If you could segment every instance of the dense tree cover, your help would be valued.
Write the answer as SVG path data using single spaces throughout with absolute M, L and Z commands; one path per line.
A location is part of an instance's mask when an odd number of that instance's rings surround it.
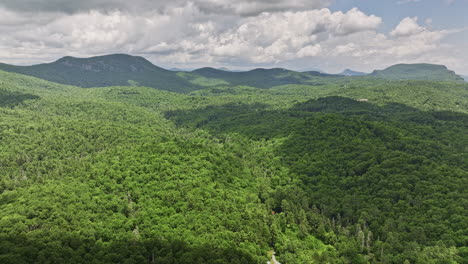
M 26 94 L 17 92 L 13 92 L 6 90 L 0 90 L 0 107 L 10 107 L 15 106 L 21 103 L 26 100 L 31 99 L 36 99 L 39 97 L 30 94 Z
M 355 233 L 361 244 L 361 249 L 372 262 L 395 263 L 456 263 L 466 259 L 466 236 L 468 217 L 466 212 L 467 160 L 466 156 L 468 115 L 452 112 L 425 112 L 399 104 L 389 104 L 382 107 L 349 99 L 337 97 L 329 97 L 299 104 L 290 110 L 266 110 L 264 105 L 246 105 L 232 104 L 219 107 L 213 106 L 193 111 L 173 111 L 166 114 L 168 118 L 173 118 L 177 123 L 211 130 L 217 133 L 236 132 L 255 139 L 285 138 L 275 151 L 281 159 L 281 163 L 300 179 L 303 195 L 297 198 L 288 198 L 298 204 L 302 204 L 309 211 L 314 206 L 333 221 L 332 225 L 338 232 Z M 284 205 L 278 204 L 275 210 L 282 211 Z
M 276 87 L 270 91 L 282 95 L 296 96 L 301 95 L 307 98 L 315 98 L 329 96 L 341 96 L 356 99 L 366 99 L 368 102 L 380 105 L 391 103 L 400 103 L 422 110 L 430 111 L 435 110 L 446 110 L 467 113 L 468 105 L 468 83 L 445 82 L 423 81 L 408 80 L 404 81 L 391 81 L 375 79 L 368 77 L 362 77 L 358 78 L 354 78 L 348 81 L 328 83 L 327 85 L 321 87 L 304 85 L 295 85 Z
M 91 259 L 97 263 L 112 263 L 116 262 L 139 263 L 151 259 L 152 263 L 187 263 L 192 261 L 211 263 L 243 263 L 262 262 L 267 250 L 268 228 L 262 218 L 266 211 L 245 185 L 255 187 L 254 177 L 241 166 L 241 161 L 223 148 L 202 135 L 172 135 L 176 132 L 159 127 L 164 123 L 151 115 L 129 109 L 124 105 L 91 101 L 61 101 L 54 105 L 44 99 L 29 102 L 30 106 L 20 109 L 2 109 L 1 132 L 1 218 L 2 263 L 84 263 Z
M 0 263 L 266 263 L 268 251 L 274 250 L 282 263 L 466 263 L 466 243 L 466 158 L 466 87 L 462 84 L 431 82 L 394 82 L 366 79 L 334 80 L 321 84 L 260 89 L 219 85 L 187 94 L 179 94 L 143 87 L 109 87 L 85 89 L 53 83 L 12 73 L 0 73 Z M 446 104 L 421 104 L 420 94 L 433 95 Z M 369 104 L 340 97 L 310 99 L 339 94 L 357 99 L 369 94 Z M 383 99 L 381 89 L 388 92 Z
M 2 73 L 5 91 L 11 96 L 14 89 L 20 99 L 25 89 L 36 96 L 18 105 L 0 108 L 0 172 L 0 259 L 2 263 L 116 263 L 266 263 L 268 251 L 277 244 L 285 255 L 300 252 L 310 261 L 327 259 L 333 263 L 346 262 L 347 258 L 339 255 L 333 246 L 327 245 L 309 233 L 300 232 L 284 215 L 272 215 L 270 206 L 265 203 L 275 192 L 276 186 L 283 186 L 289 179 L 287 171 L 268 163 L 275 158 L 270 152 L 271 144 L 252 144 L 248 140 L 233 137 L 215 138 L 207 133 L 176 128 L 162 118 L 147 101 L 148 107 L 141 107 L 142 101 L 133 101 L 127 97 L 138 96 L 133 87 L 116 87 L 107 89 L 84 89 L 63 86 L 17 75 Z M 141 89 L 153 95 L 153 100 L 180 100 L 181 106 L 186 100 L 170 93 Z M 325 226 L 326 218 L 316 213 L 316 226 Z M 117 99 L 112 101 L 103 94 Z M 167 106 L 158 104 L 155 109 Z
M 344 76 L 334 75 L 317 72 L 297 72 L 281 68 L 265 69 L 260 68 L 244 72 L 235 72 L 227 71 L 211 68 L 203 68 L 193 71 L 192 74 L 205 77 L 209 79 L 222 80 L 229 84 L 236 86 L 247 86 L 264 89 L 289 84 L 309 84 L 319 82 L 325 83 L 331 80 L 340 79 L 344 78 Z

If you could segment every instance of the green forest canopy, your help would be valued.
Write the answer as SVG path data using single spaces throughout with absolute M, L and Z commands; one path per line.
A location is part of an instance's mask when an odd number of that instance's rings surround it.
M 217 85 L 186 94 L 180 94 L 143 87 L 107 87 L 86 89 L 49 82 L 12 73 L 0 72 L 0 263 L 265 263 L 268 259 L 267 252 L 274 249 L 280 263 L 468 263 L 466 196 L 467 176 L 467 84 L 425 81 L 388 81 L 365 78 L 337 81 L 332 78 L 319 84 L 288 85 L 259 90 L 252 87 Z

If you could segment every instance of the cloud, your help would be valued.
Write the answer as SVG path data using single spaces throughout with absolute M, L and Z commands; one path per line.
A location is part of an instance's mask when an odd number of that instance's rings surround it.
M 360 70 L 366 71 L 370 71 L 377 68 L 383 68 L 398 63 L 416 63 L 423 62 L 440 64 L 444 64 L 454 70 L 463 72 L 466 67 L 464 62 L 467 58 L 466 53 L 459 48 L 442 42 L 447 35 L 462 32 L 462 29 L 452 30 L 433 30 L 422 26 L 417 23 L 417 18 L 404 18 L 388 35 L 373 31 L 364 32 L 341 38 L 333 38 L 322 44 L 322 47 L 327 47 L 328 63 L 333 64 L 341 65 L 345 62 L 346 67 L 350 65 L 360 65 Z
M 346 13 L 338 12 L 333 13 L 328 9 L 315 10 L 298 12 L 268 13 L 264 13 L 258 16 L 242 20 L 239 26 L 228 30 L 218 36 L 214 36 L 210 44 L 214 46 L 214 51 L 217 56 L 234 56 L 245 59 L 252 58 L 253 62 L 259 63 L 264 62 L 271 62 L 292 59 L 305 56 L 314 56 L 320 54 L 322 50 L 320 43 L 331 37 L 348 35 L 359 32 L 376 30 L 381 22 L 380 18 L 373 16 L 368 16 L 356 9 L 352 9 Z
M 412 18 L 408 17 L 402 20 L 399 24 L 390 34 L 391 36 L 398 37 L 404 37 L 418 34 L 426 30 L 425 29 L 425 28 L 420 26 L 417 22 L 418 18 L 416 17 Z
M 335 32 L 342 35 L 345 35 L 362 31 L 375 30 L 379 27 L 382 22 L 382 18 L 372 15 L 368 16 L 356 8 L 351 9 L 351 10 L 344 14 L 340 12 L 333 13 L 332 19 L 335 25 L 336 25 Z
M 62 49 L 65 54 L 96 54 L 116 52 L 127 52 L 137 54 L 148 54 L 163 60 L 170 54 L 185 54 L 182 60 L 192 59 L 197 62 L 203 59 L 222 61 L 231 61 L 235 59 L 246 62 L 265 63 L 291 59 L 306 56 L 315 56 L 321 52 L 320 42 L 334 36 L 345 36 L 359 32 L 376 30 L 381 23 L 381 19 L 375 16 L 367 15 L 355 8 L 347 12 L 332 12 L 328 9 L 308 10 L 310 11 L 265 12 L 256 16 L 244 17 L 231 17 L 231 22 L 223 15 L 208 14 L 192 3 L 163 13 L 157 11 L 135 14 L 118 11 L 104 12 L 94 10 L 70 15 L 62 14 L 56 15 L 55 19 L 38 24 L 34 27 L 24 27 L 17 29 L 9 35 L 3 37 L 2 42 L 18 47 L 26 47 L 40 51 Z M 25 18 L 19 12 L 14 18 L 11 12 L 12 20 Z
M 439 48 L 441 40 L 448 34 L 456 33 L 458 31 L 442 30 L 429 30 L 428 28 L 421 26 L 417 23 L 418 18 L 416 17 L 411 18 L 407 17 L 402 20 L 389 35 L 395 38 L 393 46 L 388 51 L 398 57 L 403 57 L 413 55 L 418 55 L 436 50 Z
M 356 66 L 363 71 L 403 61 L 430 60 L 429 53 L 440 59 L 451 48 L 443 46 L 441 42 L 445 36 L 455 31 L 435 30 L 419 25 L 416 17 L 404 18 L 388 35 L 378 31 L 383 22 L 381 18 L 354 8 L 346 12 L 334 12 L 327 8 L 298 10 L 306 1 L 290 1 L 276 0 L 271 2 L 276 11 L 255 13 L 262 9 L 255 8 L 269 2 L 260 0 L 232 7 L 227 0 L 216 0 L 223 12 L 209 11 L 203 7 L 202 1 L 184 2 L 175 0 L 174 8 L 162 10 L 149 8 L 140 12 L 129 12 L 118 9 L 110 10 L 95 9 L 71 13 L 59 12 L 39 12 L 29 13 L 24 9 L 17 11 L 0 7 L 0 28 L 3 33 L 0 37 L 0 61 L 17 64 L 28 64 L 49 61 L 68 55 L 81 57 L 115 53 L 126 53 L 145 56 L 157 65 L 169 67 L 231 66 L 238 67 L 291 67 L 296 69 L 319 68 L 330 71 Z M 447 61 L 453 65 L 464 65 L 456 55 L 456 60 Z M 307 1 L 307 3 L 323 3 L 319 1 Z M 285 7 L 288 11 L 279 11 Z M 109 2 L 101 1 L 103 5 Z M 237 9 L 231 12 L 225 10 Z
M 440 46 L 440 42 L 446 35 L 452 32 L 444 30 L 438 31 L 432 31 L 419 25 L 416 17 L 412 18 L 408 17 L 402 20 L 388 36 L 377 32 L 367 32 L 350 38 L 337 40 L 339 42 L 344 42 L 348 44 L 337 45 L 335 49 L 331 54 L 337 56 L 342 56 L 345 54 L 356 57 L 366 57 L 374 55 L 384 58 L 388 56 L 395 58 L 413 58 L 419 56 L 424 53 L 430 52 L 435 50 Z M 333 47 L 333 44 L 328 45 Z
M 323 8 L 330 4 L 331 0 L 240 0 L 236 1 L 228 0 L 194 0 L 190 1 L 182 0 L 134 0 L 130 1 L 126 0 L 84 0 L 74 1 L 52 0 L 24 0 L 20 1 L 14 0 L 2 0 L 0 6 L 13 10 L 31 12 L 59 12 L 71 14 L 96 10 L 107 12 L 119 10 L 119 11 L 136 13 L 149 10 L 154 10 L 163 13 L 177 7 L 185 6 L 190 3 L 207 13 L 220 13 L 240 15 L 244 16 L 255 15 L 264 12 L 272 12 Z

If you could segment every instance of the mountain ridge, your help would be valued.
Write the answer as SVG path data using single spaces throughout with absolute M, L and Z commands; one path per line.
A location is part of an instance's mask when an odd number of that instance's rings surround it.
M 169 71 L 165 69 L 157 66 L 153 64 L 149 61 L 143 57 L 139 56 L 133 56 L 125 54 L 114 54 L 110 55 L 106 55 L 86 58 L 83 58 L 68 56 L 63 57 L 54 62 L 49 64 L 57 63 L 64 66 L 71 67 L 81 66 L 85 70 L 93 71 L 126 72 L 125 67 L 129 67 L 128 71 L 133 72 L 143 71 L 147 69 L 157 69 L 163 71 Z M 127 60 L 127 64 L 123 64 L 121 63 Z M 126 66 L 124 67 L 115 67 L 117 66 Z M 106 64 L 106 60 L 109 61 Z
M 450 70 L 444 65 L 431 64 L 425 63 L 418 63 L 416 64 L 396 64 L 386 68 L 382 70 L 374 70 L 369 76 L 392 80 L 425 80 L 448 81 L 456 81 L 458 82 L 463 81 L 463 78 L 455 73 L 454 71 Z
M 125 54 L 113 54 L 86 58 L 79 58 L 67 56 L 50 63 L 39 64 L 28 66 L 17 66 L 5 64 L 0 64 L 0 69 L 9 72 L 13 72 L 36 77 L 53 82 L 87 88 L 96 87 L 119 86 L 145 86 L 177 92 L 189 92 L 199 88 L 195 85 L 177 75 L 177 72 L 173 72 L 157 66 L 144 58 L 139 56 L 133 56 Z
M 369 74 L 353 71 L 348 69 L 339 74 L 329 74 L 316 71 L 299 72 L 283 68 L 258 68 L 246 71 L 230 71 L 226 69 L 218 69 L 210 67 L 205 67 L 190 71 L 173 71 L 155 65 L 143 57 L 119 53 L 107 55 L 84 58 L 65 56 L 53 62 L 26 66 L 18 66 L 0 63 L 0 70 L 27 75 L 58 83 L 86 88 L 95 87 L 122 86 L 145 86 L 168 91 L 186 93 L 212 86 L 247 86 L 258 88 L 267 89 L 278 86 L 299 84 L 312 85 L 318 85 L 324 81 L 320 78 L 345 78 L 351 76 L 368 76 L 391 80 L 429 80 L 462 82 L 463 78 L 443 65 L 425 64 L 397 64 L 382 70 L 376 70 Z

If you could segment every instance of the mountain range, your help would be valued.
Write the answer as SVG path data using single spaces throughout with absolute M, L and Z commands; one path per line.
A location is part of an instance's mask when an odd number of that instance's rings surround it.
M 466 244 L 466 205 L 468 125 L 468 83 L 455 81 L 386 80 L 396 70 L 381 71 L 379 76 L 353 76 L 329 75 L 314 71 L 300 73 L 284 69 L 258 69 L 239 73 L 210 68 L 204 68 L 189 72 L 171 72 L 156 66 L 142 58 L 123 54 L 84 59 L 66 57 L 53 63 L 26 67 L 1 65 L 7 69 L 80 85 L 66 85 L 12 72 L 0 71 L 0 263 L 152 263 L 165 264 L 214 263 L 218 264 L 283 263 L 359 263 L 363 264 L 406 263 L 468 263 Z M 433 67 L 432 73 L 452 77 L 454 73 L 443 67 Z M 95 87 L 114 84 L 126 86 Z
M 29 66 L 17 66 L 6 64 L 0 64 L 0 70 L 28 75 L 58 83 L 88 88 L 93 87 L 120 86 L 143 86 L 176 92 L 185 93 L 206 88 L 208 86 L 215 86 L 219 85 L 228 86 L 247 86 L 266 89 L 278 86 L 294 84 L 320 84 L 322 79 L 353 77 L 362 77 L 367 76 L 392 80 L 433 80 L 462 82 L 463 78 L 441 65 L 423 64 L 398 64 L 383 70 L 376 70 L 370 74 L 354 71 L 348 69 L 339 74 L 327 74 L 316 71 L 300 72 L 280 68 L 266 69 L 260 68 L 242 72 L 211 68 L 201 68 L 190 72 L 169 70 L 159 67 L 142 57 L 123 54 L 113 54 L 88 58 L 64 57 L 54 62 Z

